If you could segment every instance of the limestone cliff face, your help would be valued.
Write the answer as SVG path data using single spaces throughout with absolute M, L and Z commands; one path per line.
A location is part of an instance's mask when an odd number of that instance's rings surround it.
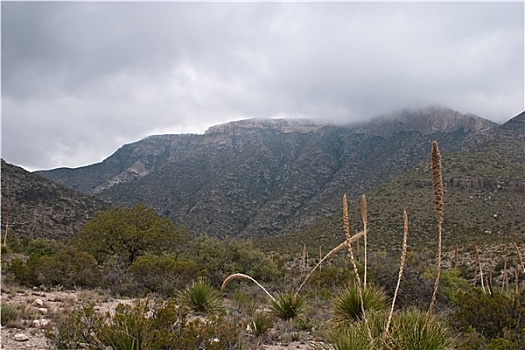
M 429 109 L 405 111 L 356 125 L 339 126 L 331 125 L 320 125 L 308 120 L 270 120 L 250 119 L 212 127 L 203 135 L 157 135 L 124 146 L 101 163 L 77 169 L 56 169 L 38 174 L 69 187 L 122 206 L 129 206 L 141 201 L 179 224 L 187 227 L 193 232 L 222 236 L 226 235 L 239 236 L 266 235 L 293 231 L 339 210 L 341 196 L 346 193 L 350 196 L 363 193 L 427 160 L 431 142 L 437 139 L 444 154 L 467 150 L 475 146 L 478 151 L 482 151 L 486 140 L 498 140 L 496 144 L 502 144 L 501 138 L 494 137 L 500 126 L 472 115 L 464 115 L 446 108 L 433 107 Z M 508 143 L 508 149 L 516 148 L 516 141 L 513 137 Z

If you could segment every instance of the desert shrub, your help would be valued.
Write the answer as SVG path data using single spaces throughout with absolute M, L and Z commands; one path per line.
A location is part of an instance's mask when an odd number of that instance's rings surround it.
M 176 290 L 183 288 L 192 281 L 196 279 L 199 273 L 196 263 L 190 260 L 183 259 L 179 260 L 172 256 L 159 256 L 147 254 L 135 260 L 128 270 L 132 275 L 138 285 L 150 291 L 159 293 L 168 296 L 174 294 Z
M 197 237 L 192 241 L 187 250 L 182 253 L 180 257 L 195 261 L 199 267 L 203 271 L 210 283 L 216 286 L 220 286 L 223 280 L 229 275 L 234 273 L 241 272 L 249 275 L 260 281 L 271 281 L 282 275 L 276 264 L 263 253 L 253 247 L 253 242 L 240 240 L 227 237 L 223 239 L 202 235 Z
M 55 326 L 46 332 L 46 336 L 55 347 L 60 350 L 85 348 L 92 349 L 124 349 L 128 350 L 151 349 L 162 349 L 167 350 L 204 348 L 209 349 L 229 349 L 236 348 L 243 330 L 232 323 L 222 315 L 213 315 L 206 318 L 192 317 L 188 309 L 177 307 L 177 302 L 172 299 L 155 301 L 144 300 L 134 305 L 128 305 L 120 304 L 116 309 L 114 315 L 107 314 L 103 316 L 95 312 L 92 306 L 65 313 L 58 318 Z
M 323 266 L 321 270 L 316 270 L 309 279 L 306 286 L 317 288 L 322 288 L 331 290 L 335 289 L 340 288 L 348 284 L 354 280 L 354 274 L 347 269 L 341 266 L 330 265 L 326 266 Z
M 23 285 L 29 286 L 33 286 L 38 284 L 36 276 L 34 273 L 34 269 L 30 268 L 29 261 L 34 260 L 39 258 L 35 255 L 32 259 L 30 258 L 27 262 L 19 258 L 14 259 L 7 265 L 6 272 L 11 273 L 15 281 Z
M 405 266 L 401 286 L 396 301 L 396 308 L 401 309 L 413 307 L 423 309 L 427 309 L 432 293 L 434 284 L 433 275 L 430 274 L 426 275 L 422 272 L 429 267 L 427 265 L 419 266 L 423 264 L 418 259 L 426 259 L 426 257 L 419 257 L 409 253 Z M 382 254 L 371 254 L 369 261 L 369 280 L 381 286 L 384 290 L 388 297 L 392 298 L 396 289 L 399 267 L 399 257 Z M 447 304 L 447 299 L 441 287 L 437 296 L 438 305 L 440 308 Z
M 34 254 L 42 256 L 53 255 L 61 248 L 61 244 L 54 240 L 42 238 L 35 238 L 37 239 L 30 240 L 27 245 L 25 249 L 26 255 L 30 255 Z
M 222 298 L 221 294 L 212 285 L 207 282 L 202 280 L 198 280 L 189 285 L 179 293 L 179 297 L 184 305 L 194 311 L 208 313 L 216 311 L 221 308 Z
M 86 252 L 80 251 L 73 247 L 63 247 L 54 254 L 39 257 L 33 268 L 38 280 L 40 284 L 50 286 L 61 285 L 65 287 L 94 287 L 98 286 L 100 277 L 97 268 L 97 263 L 93 256 Z
M 525 298 L 525 291 L 521 291 L 518 295 L 506 294 L 495 292 L 492 295 L 477 288 L 471 288 L 457 294 L 456 309 L 453 315 L 452 320 L 453 325 L 460 331 L 465 331 L 472 328 L 489 341 L 494 338 L 501 338 L 505 336 L 510 337 L 509 333 L 513 334 L 518 342 L 523 338 L 522 328 L 524 328 L 525 312 L 524 304 Z
M 363 302 L 362 304 L 357 287 L 352 285 L 340 291 L 337 295 L 334 300 L 333 312 L 335 316 L 335 321 L 346 326 L 348 323 L 362 319 L 363 313 L 363 308 L 365 311 L 376 310 L 384 310 L 386 307 L 386 296 L 384 292 L 380 287 L 370 284 L 362 293 Z
M 128 262 L 116 255 L 107 257 L 103 265 L 98 267 L 101 269 L 102 278 L 100 282 L 102 287 L 112 291 L 115 295 L 143 296 L 145 292 L 144 287 L 137 282 L 129 271 Z

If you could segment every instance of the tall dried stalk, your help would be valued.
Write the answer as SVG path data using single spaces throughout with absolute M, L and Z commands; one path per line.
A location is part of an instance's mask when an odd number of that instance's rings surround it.
M 507 261 L 505 258 L 504 263 L 504 267 L 503 280 L 503 284 L 502 289 L 506 291 L 508 291 L 508 276 L 507 265 Z
M 457 268 L 459 258 L 458 245 L 456 244 L 454 255 L 454 268 Z
M 443 185 L 442 171 L 441 158 L 441 154 L 439 150 L 437 141 L 433 141 L 432 144 L 431 159 L 432 177 L 435 211 L 437 216 L 438 230 L 438 249 L 436 269 L 437 273 L 432 296 L 428 311 L 426 317 L 425 324 L 428 324 L 433 313 L 436 301 L 441 274 L 442 244 L 443 216 L 444 207 L 443 194 L 444 190 Z
M 515 294 L 517 297 L 519 290 L 519 274 L 518 270 L 515 270 Z
M 360 301 L 362 314 L 367 330 L 370 341 L 372 341 L 372 335 L 368 320 L 365 311 L 364 307 L 363 290 L 362 283 L 359 274 L 355 258 L 353 251 L 351 238 L 350 231 L 350 226 L 349 219 L 347 197 L 345 193 L 342 200 L 343 218 L 343 227 L 346 238 L 348 243 L 347 246 L 350 257 L 351 262 L 354 270 L 356 285 Z
M 473 243 L 473 247 L 475 255 L 475 263 L 474 280 L 474 286 L 478 285 L 477 284 L 477 280 L 479 265 L 479 257 L 477 249 L 477 246 L 475 242 Z
M 361 214 L 363 223 L 364 241 L 364 267 L 363 286 L 364 290 L 366 290 L 367 284 L 367 204 L 366 197 L 363 193 L 361 201 Z
M 518 245 L 514 241 L 515 248 L 521 265 L 524 273 L 525 273 L 525 266 L 523 262 L 522 256 L 519 249 Z
M 391 309 L 388 318 L 384 333 L 384 337 L 386 337 L 388 333 L 391 322 L 398 293 L 403 273 L 406 262 L 407 249 L 408 229 L 408 217 L 405 209 L 403 214 L 404 222 L 404 226 L 403 241 L 401 258 L 397 284 L 392 302 Z
M 477 271 L 479 268 L 480 280 L 480 281 L 483 292 L 485 292 L 484 280 L 481 262 L 480 260 L 479 253 L 476 243 L 474 241 L 473 246 L 473 247 L 475 254 L 475 263 L 476 265 L 475 270 L 475 274 L 474 278 L 475 280 L 475 284 L 476 286 L 477 276 Z
M 333 255 L 335 254 L 344 248 L 348 245 L 348 241 L 346 240 L 340 244 L 325 255 L 308 274 L 304 279 L 300 286 L 298 288 L 296 294 L 298 294 L 310 277 L 315 271 L 318 267 L 320 269 L 322 263 Z M 350 242 L 352 243 L 358 241 L 364 234 L 364 232 L 360 232 L 353 236 L 351 238 Z

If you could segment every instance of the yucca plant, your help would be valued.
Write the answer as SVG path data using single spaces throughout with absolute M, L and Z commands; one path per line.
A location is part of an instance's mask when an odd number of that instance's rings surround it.
M 2 325 L 7 326 L 13 325 L 14 324 L 20 319 L 21 315 L 21 313 L 19 309 L 15 306 L 7 304 L 3 304 L 5 305 L 0 306 L 0 310 L 1 318 L 0 318 Z
M 386 307 L 386 294 L 381 288 L 373 284 L 369 284 L 366 290 L 362 290 L 362 300 L 359 294 L 358 287 L 354 285 L 348 287 L 340 291 L 335 297 L 333 310 L 335 317 L 336 324 L 342 324 L 347 325 L 352 322 L 360 320 L 363 318 L 363 310 L 367 311 L 374 310 L 384 310 Z
M 390 337 L 391 345 L 391 349 L 396 350 L 442 350 L 449 349 L 451 345 L 450 339 L 445 326 L 434 318 L 427 319 L 427 316 L 419 310 L 408 310 L 400 314 L 394 319 L 393 326 L 393 331 Z
M 219 310 L 221 307 L 221 294 L 212 286 L 207 281 L 199 280 L 191 284 L 178 294 L 183 304 L 192 310 L 198 312 L 210 313 Z
M 252 316 L 251 322 L 250 323 L 250 327 L 253 333 L 256 337 L 261 337 L 266 334 L 269 329 L 273 326 L 273 322 L 272 321 L 265 313 L 260 311 L 256 311 Z
M 296 317 L 302 312 L 304 311 L 305 306 L 305 302 L 303 298 L 295 293 L 290 291 L 278 294 L 272 299 L 270 303 L 270 307 L 272 314 L 281 319 L 287 321 Z

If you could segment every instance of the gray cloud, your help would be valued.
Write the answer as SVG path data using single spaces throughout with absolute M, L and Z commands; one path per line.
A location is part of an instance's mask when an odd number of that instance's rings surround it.
M 416 105 L 440 104 L 502 123 L 524 109 L 524 3 L 99 3 L 76 3 L 2 2 L 2 158 L 30 169 L 83 165 L 100 161 L 122 145 L 155 133 L 203 132 L 210 125 L 248 117 L 303 116 L 335 122 L 349 122 Z

